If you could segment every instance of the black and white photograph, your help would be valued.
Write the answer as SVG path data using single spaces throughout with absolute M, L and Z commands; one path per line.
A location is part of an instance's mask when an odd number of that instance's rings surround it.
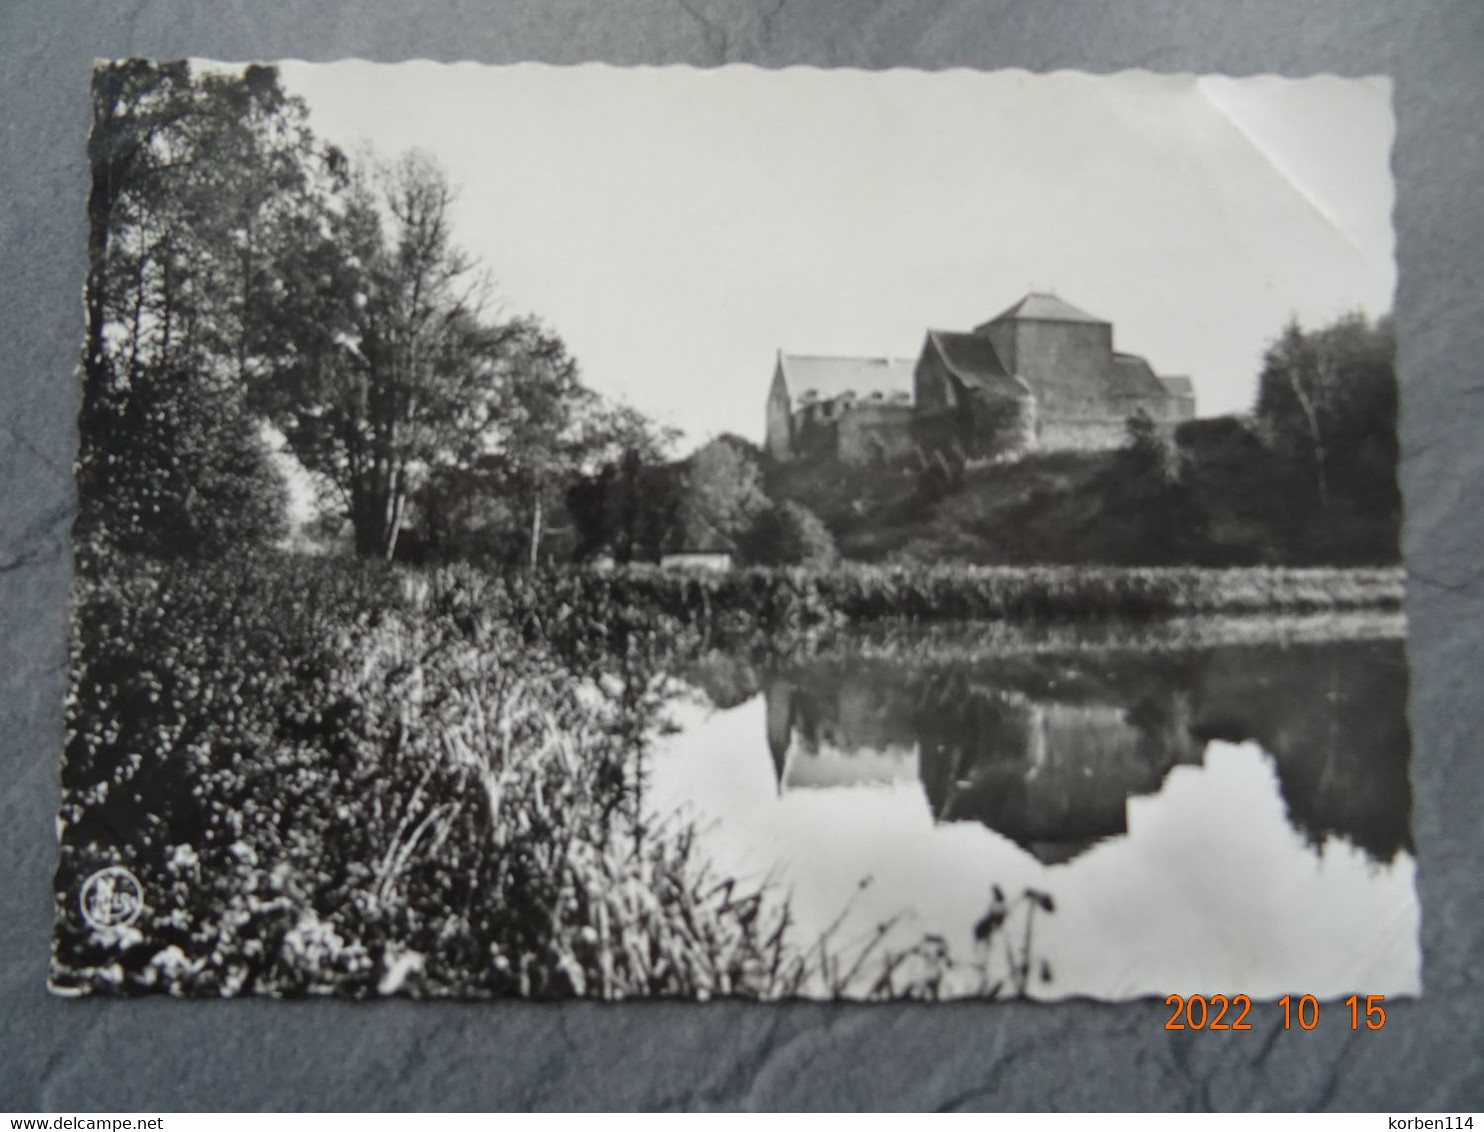
M 57 994 L 491 999 L 1020 1000 L 1419 995 L 1421 984 L 1398 465 L 1391 83 L 1384 78 L 1010 71 L 111 59 L 94 67 L 78 356 L 80 399 L 70 661 L 50 988 Z

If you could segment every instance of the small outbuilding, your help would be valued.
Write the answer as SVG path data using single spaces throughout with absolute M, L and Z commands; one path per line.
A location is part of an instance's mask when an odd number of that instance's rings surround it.
M 724 572 L 730 570 L 733 564 L 732 555 L 724 551 L 686 550 L 662 554 L 659 564 L 663 569 Z

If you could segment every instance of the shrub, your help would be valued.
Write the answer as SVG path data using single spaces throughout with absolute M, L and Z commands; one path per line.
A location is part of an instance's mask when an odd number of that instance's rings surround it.
M 824 567 L 832 564 L 839 558 L 834 540 L 824 522 L 816 515 L 798 503 L 786 501 L 772 504 L 755 519 L 745 541 L 746 556 L 750 561 L 763 565 Z
M 181 370 L 158 376 L 98 407 L 84 436 L 79 465 L 79 543 L 88 550 L 113 548 L 162 556 L 215 556 L 244 547 L 266 547 L 287 534 L 287 488 L 256 422 L 248 415 L 234 392 L 212 389 L 199 375 Z
M 163 990 L 178 994 L 309 993 L 569 996 L 788 994 L 803 976 L 804 960 L 787 949 L 781 910 L 708 873 L 685 826 L 652 826 L 637 804 L 637 755 L 651 733 L 661 684 L 638 650 L 627 650 L 603 682 L 583 683 L 543 649 L 531 649 L 510 617 L 534 594 L 464 571 L 423 579 L 337 560 L 277 560 L 191 568 L 141 563 L 79 584 L 64 790 L 54 984 L 65 991 Z M 147 893 L 148 915 L 129 928 L 95 929 L 80 918 L 76 895 L 88 874 L 111 863 L 132 869 Z

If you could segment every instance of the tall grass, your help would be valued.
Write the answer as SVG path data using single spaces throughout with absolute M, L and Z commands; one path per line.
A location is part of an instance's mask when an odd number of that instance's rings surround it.
M 686 574 L 640 566 L 606 573 L 576 570 L 482 577 L 463 567 L 434 574 L 436 583 L 478 592 L 488 608 L 542 639 L 602 651 L 652 632 L 677 640 L 688 634 L 708 638 L 747 635 L 777 636 L 873 621 L 1058 623 L 1221 615 L 1233 616 L 1400 610 L 1405 595 L 1400 569 L 1196 568 L 967 567 L 885 567 L 849 565 L 834 569 L 747 569 L 723 573 Z
M 408 592 L 389 573 L 328 563 L 275 563 L 273 569 L 142 566 L 78 585 L 53 985 L 66 992 L 156 989 L 178 994 L 402 993 L 473 996 L 785 995 L 805 977 L 807 959 L 791 947 L 782 906 L 709 872 L 685 826 L 649 823 L 638 804 L 638 749 L 652 724 L 657 683 L 646 668 L 619 671 L 599 696 L 544 652 L 527 648 L 504 620 L 452 600 L 454 591 Z M 124 864 L 141 880 L 149 907 L 131 927 L 98 929 L 82 921 L 76 899 L 83 878 L 105 864 Z
M 684 575 L 652 570 L 491 574 L 460 566 L 418 574 L 342 561 L 277 557 L 224 563 L 100 562 L 76 584 L 53 985 L 74 993 L 152 989 L 178 994 L 270 994 L 770 997 L 861 988 L 874 997 L 932 996 L 951 960 L 936 940 L 889 956 L 877 940 L 858 945 L 794 938 L 786 901 L 711 871 L 687 825 L 651 819 L 643 804 L 645 750 L 664 714 L 667 663 L 698 646 L 784 640 L 861 622 L 904 620 L 1063 623 L 1090 618 L 1398 608 L 1401 575 L 1387 570 L 838 569 Z M 147 908 L 136 924 L 100 930 L 79 915 L 78 889 L 96 868 L 124 864 L 143 884 Z M 1025 992 L 1027 966 L 1017 979 L 982 982 L 982 993 Z

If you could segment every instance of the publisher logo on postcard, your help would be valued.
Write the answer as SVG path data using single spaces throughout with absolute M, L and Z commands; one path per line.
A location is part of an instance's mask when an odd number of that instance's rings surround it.
M 80 895 L 80 910 L 85 921 L 93 927 L 102 929 L 127 927 L 137 920 L 143 908 L 143 888 L 135 876 L 124 866 L 110 866 L 94 873 L 84 882 Z

